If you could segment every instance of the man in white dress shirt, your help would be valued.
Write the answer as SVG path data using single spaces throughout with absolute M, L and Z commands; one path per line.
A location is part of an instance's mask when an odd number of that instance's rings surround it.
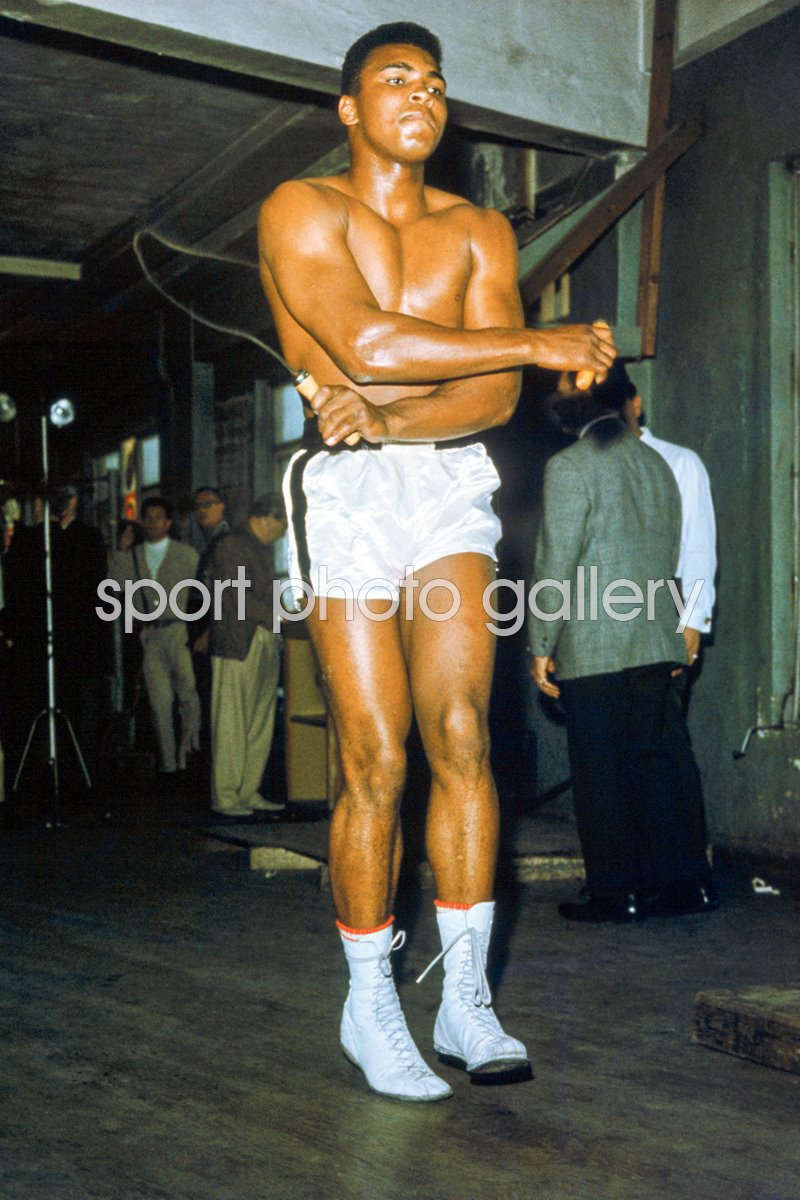
M 710 633 L 715 600 L 716 550 L 716 525 L 708 473 L 700 457 L 691 449 L 655 437 L 642 422 L 642 401 L 633 383 L 625 372 L 631 391 L 623 413 L 630 430 L 664 459 L 674 475 L 681 498 L 682 514 L 680 549 L 677 576 L 684 604 L 696 592 L 696 599 L 683 635 L 690 669 L 700 657 L 702 635 Z

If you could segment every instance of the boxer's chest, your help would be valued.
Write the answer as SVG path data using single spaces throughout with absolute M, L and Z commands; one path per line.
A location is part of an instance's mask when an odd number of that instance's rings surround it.
M 463 222 L 448 211 L 427 216 L 398 228 L 371 213 L 351 223 L 348 241 L 356 262 L 383 310 L 398 312 L 448 325 L 460 323 L 471 266 L 470 241 Z

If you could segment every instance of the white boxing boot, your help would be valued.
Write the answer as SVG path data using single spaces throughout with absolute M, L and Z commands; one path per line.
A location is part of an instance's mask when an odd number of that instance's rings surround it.
M 398 1100 L 425 1102 L 440 1100 L 452 1096 L 452 1089 L 430 1069 L 421 1056 L 408 1030 L 393 981 L 390 954 L 404 944 L 406 934 L 399 932 L 393 939 L 391 922 L 383 928 L 365 933 L 359 933 L 338 925 L 350 971 L 350 990 L 344 1006 L 340 1029 L 340 1042 L 346 1057 L 362 1070 L 371 1089 L 379 1094 Z
M 434 1048 L 443 1059 L 466 1070 L 478 1082 L 497 1082 L 531 1078 L 530 1064 L 524 1045 L 504 1032 L 492 1007 L 492 998 L 485 972 L 495 902 L 479 902 L 467 908 L 449 907 L 437 903 L 437 919 L 443 950 L 420 977 L 418 983 L 440 958 L 444 959 L 445 976 L 442 1002 L 434 1026 Z

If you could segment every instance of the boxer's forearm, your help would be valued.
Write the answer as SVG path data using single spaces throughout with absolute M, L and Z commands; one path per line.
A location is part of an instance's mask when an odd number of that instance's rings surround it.
M 475 433 L 506 423 L 514 412 L 520 393 L 521 377 L 519 372 L 513 371 L 462 380 L 450 381 L 426 396 L 402 398 L 383 406 L 380 411 L 386 422 L 386 441 L 418 441 L 447 440 Z
M 376 311 L 372 320 L 363 322 L 340 338 L 329 341 L 325 348 L 341 370 L 358 385 L 383 384 L 422 384 L 443 379 L 460 379 L 535 365 L 555 370 L 604 372 L 614 358 L 613 343 L 591 325 L 560 326 L 545 330 L 490 328 L 474 330 L 453 330 L 399 314 Z

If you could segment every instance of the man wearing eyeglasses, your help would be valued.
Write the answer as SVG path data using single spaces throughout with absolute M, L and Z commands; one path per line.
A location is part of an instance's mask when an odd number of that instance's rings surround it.
M 226 501 L 222 492 L 210 486 L 202 486 L 195 490 L 193 498 L 193 514 L 205 540 L 205 546 L 201 554 L 198 566 L 198 579 L 202 580 L 217 541 L 229 532 L 230 527 L 225 517 L 226 509 Z M 206 649 L 208 639 L 206 624 Z

